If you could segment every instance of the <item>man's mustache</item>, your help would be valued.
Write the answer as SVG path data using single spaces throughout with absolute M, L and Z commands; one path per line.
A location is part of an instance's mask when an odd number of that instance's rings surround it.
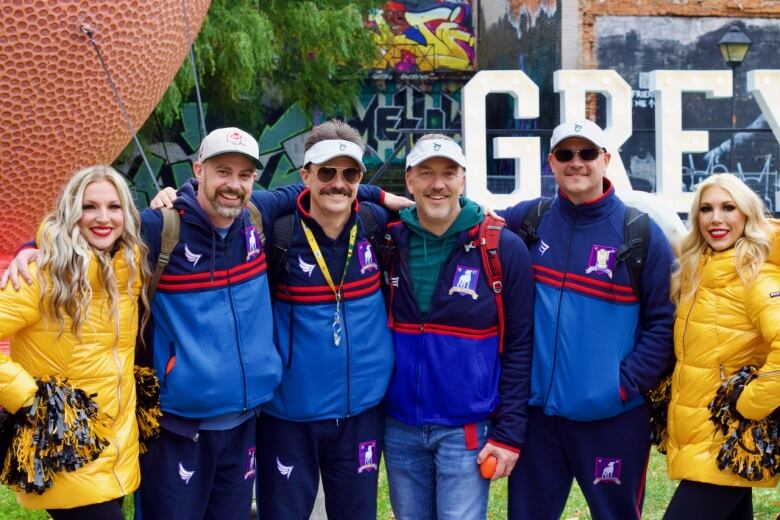
M 334 187 L 332 188 L 322 189 L 319 194 L 324 195 L 339 194 L 344 195 L 351 198 L 353 191 L 345 187 Z

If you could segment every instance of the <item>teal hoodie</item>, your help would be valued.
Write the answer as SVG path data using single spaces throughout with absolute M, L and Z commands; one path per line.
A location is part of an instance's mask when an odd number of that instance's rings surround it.
M 460 197 L 461 210 L 456 219 L 442 235 L 438 236 L 422 228 L 418 219 L 416 206 L 401 210 L 399 216 L 411 232 L 408 255 L 408 262 L 415 297 L 423 319 L 427 318 L 434 289 L 440 275 L 441 267 L 453 250 L 456 244 L 455 240 L 458 234 L 480 223 L 483 219 L 483 212 L 481 207 L 476 203 L 464 197 Z

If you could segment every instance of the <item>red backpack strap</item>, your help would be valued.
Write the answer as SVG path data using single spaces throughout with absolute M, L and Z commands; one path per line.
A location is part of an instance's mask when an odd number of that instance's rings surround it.
M 499 245 L 501 232 L 505 225 L 504 221 L 501 221 L 486 215 L 480 227 L 478 241 L 482 258 L 482 264 L 486 274 L 489 286 L 493 291 L 495 296 L 498 319 L 499 335 L 499 354 L 503 353 L 503 345 L 505 325 L 505 320 L 502 291 L 503 289 L 503 272 L 502 265 L 499 253 Z

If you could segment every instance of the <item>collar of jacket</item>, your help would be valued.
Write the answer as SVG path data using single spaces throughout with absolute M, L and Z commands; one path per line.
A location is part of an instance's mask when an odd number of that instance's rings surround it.
M 723 251 L 715 251 L 708 247 L 706 251 L 702 254 L 699 265 L 699 287 L 707 287 L 711 288 L 722 287 L 731 284 L 738 275 L 736 269 L 736 253 L 735 246 Z
M 585 202 L 576 206 L 560 189 L 554 202 L 557 203 L 564 218 L 569 221 L 580 220 L 596 220 L 609 216 L 616 207 L 621 204 L 615 193 L 614 187 L 608 179 L 603 178 L 603 194 L 596 198 Z

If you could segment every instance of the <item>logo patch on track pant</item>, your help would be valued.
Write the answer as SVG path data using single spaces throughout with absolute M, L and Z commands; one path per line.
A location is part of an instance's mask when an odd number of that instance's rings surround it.
M 373 471 L 377 471 L 378 467 L 377 460 L 378 459 L 377 455 L 376 440 L 364 442 L 359 443 L 358 450 L 358 467 L 357 472 L 360 473 Z

